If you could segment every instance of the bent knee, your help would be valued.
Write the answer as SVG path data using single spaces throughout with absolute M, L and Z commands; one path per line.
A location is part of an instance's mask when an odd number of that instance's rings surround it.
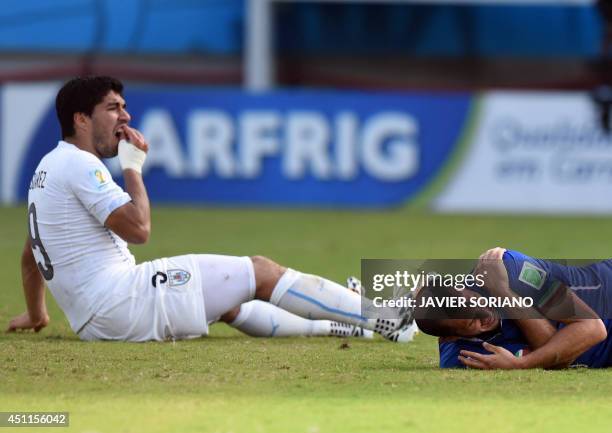
M 255 271 L 256 277 L 258 274 L 265 275 L 275 275 L 275 273 L 279 277 L 285 272 L 286 268 L 282 266 L 270 259 L 264 256 L 252 256 L 250 258 L 253 264 Z
M 267 300 L 276 284 L 286 270 L 286 268 L 266 257 L 262 256 L 252 256 L 251 260 L 253 264 L 256 284 L 256 298 Z
M 219 320 L 222 322 L 229 324 L 235 321 L 235 320 L 238 316 L 242 307 L 238 306 L 222 315 Z

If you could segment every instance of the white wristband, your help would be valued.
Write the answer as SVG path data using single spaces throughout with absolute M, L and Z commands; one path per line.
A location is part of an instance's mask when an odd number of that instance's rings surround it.
M 120 140 L 118 147 L 118 153 L 120 165 L 123 170 L 132 169 L 140 173 L 142 172 L 142 167 L 145 161 L 146 157 L 146 153 L 129 142 L 125 140 Z

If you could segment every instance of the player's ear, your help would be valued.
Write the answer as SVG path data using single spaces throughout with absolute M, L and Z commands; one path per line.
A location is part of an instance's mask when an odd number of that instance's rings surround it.
M 83 113 L 79 112 L 76 113 L 74 113 L 73 118 L 73 122 L 75 130 L 76 131 L 83 130 L 85 129 L 89 119 L 90 118 Z
M 492 331 L 497 325 L 497 323 L 493 322 L 487 325 L 484 324 L 484 319 L 479 319 L 480 326 L 481 330 L 481 332 L 485 332 Z

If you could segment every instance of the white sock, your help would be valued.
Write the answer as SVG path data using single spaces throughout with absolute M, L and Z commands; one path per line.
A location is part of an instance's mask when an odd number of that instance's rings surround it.
M 286 310 L 305 318 L 316 320 L 326 319 L 363 327 L 370 330 L 381 331 L 381 321 L 387 329 L 396 327 L 399 323 L 399 309 L 383 309 L 374 307 L 372 301 L 359 295 L 336 283 L 315 275 L 303 274 L 292 269 L 288 269 L 278 281 L 272 293 L 270 302 Z
M 228 324 L 231 326 L 243 332 L 248 335 L 256 337 L 278 337 L 301 336 L 323 336 L 332 335 L 332 322 L 325 320 L 309 320 L 295 315 L 267 302 L 254 300 L 240 305 L 240 312 L 234 321 Z

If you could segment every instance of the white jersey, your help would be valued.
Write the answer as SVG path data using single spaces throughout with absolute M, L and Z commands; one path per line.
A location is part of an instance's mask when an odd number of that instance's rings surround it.
M 57 147 L 43 158 L 37 167 L 29 188 L 28 201 L 29 230 L 34 256 L 42 275 L 57 302 L 66 315 L 73 330 L 77 332 L 101 306 L 110 302 L 113 295 L 113 277 L 135 266 L 134 256 L 129 252 L 126 242 L 103 225 L 111 212 L 130 201 L 131 197 L 115 183 L 106 167 L 96 156 L 62 140 Z

